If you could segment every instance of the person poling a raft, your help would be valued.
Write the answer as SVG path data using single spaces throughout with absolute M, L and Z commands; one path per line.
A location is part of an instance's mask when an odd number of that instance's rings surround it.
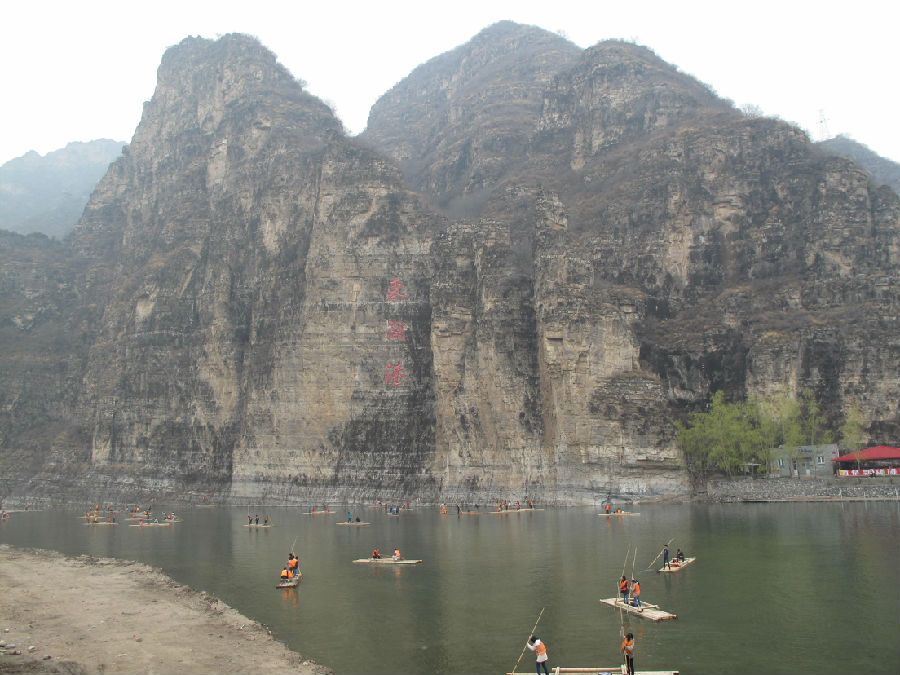
M 537 675 L 541 675 L 541 667 L 543 667 L 545 675 L 549 675 L 549 671 L 547 663 L 548 658 L 546 645 L 537 636 L 532 635 L 526 643 L 526 647 L 530 650 L 536 652 L 536 671 Z
M 632 633 L 629 633 L 623 637 L 622 648 L 624 656 L 627 675 L 634 675 L 634 637 Z

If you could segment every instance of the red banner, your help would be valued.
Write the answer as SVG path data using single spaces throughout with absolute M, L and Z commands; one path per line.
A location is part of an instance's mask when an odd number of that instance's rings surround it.
M 837 475 L 840 476 L 875 476 L 900 475 L 900 468 L 881 468 L 877 469 L 866 469 L 838 470 Z

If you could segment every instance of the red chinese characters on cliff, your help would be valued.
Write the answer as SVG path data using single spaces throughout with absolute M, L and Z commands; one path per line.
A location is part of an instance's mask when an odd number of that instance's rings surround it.
M 386 333 L 386 339 L 390 341 L 394 340 L 404 342 L 406 341 L 405 333 L 406 323 L 399 321 L 388 320 L 388 327 Z
M 408 377 L 405 373 L 402 372 L 403 368 L 400 360 L 395 364 L 388 363 L 385 378 L 385 383 L 395 386 L 400 386 L 402 379 Z
M 390 363 L 386 364 L 385 384 L 389 386 L 400 386 L 408 375 L 403 372 L 402 362 L 399 358 L 396 363 Z M 386 332 L 386 341 L 406 342 L 406 323 L 398 320 L 388 320 L 388 326 Z M 396 275 L 389 283 L 388 294 L 384 301 L 395 303 L 408 298 L 407 294 L 402 293 L 403 284 Z
M 405 299 L 409 296 L 400 292 L 403 285 L 396 275 L 391 281 L 389 285 L 388 294 L 385 300 L 388 302 L 396 302 L 400 299 Z

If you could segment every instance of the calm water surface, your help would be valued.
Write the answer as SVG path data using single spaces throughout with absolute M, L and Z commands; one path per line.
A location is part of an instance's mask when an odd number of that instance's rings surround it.
M 641 581 L 643 599 L 679 616 L 677 620 L 656 623 L 624 615 L 625 630 L 635 633 L 637 670 L 679 670 L 683 673 L 896 673 L 900 671 L 900 510 L 897 502 L 640 506 L 641 517 L 602 519 L 595 509 L 554 509 L 509 515 L 441 516 L 436 508 L 421 508 L 394 519 L 372 508 L 354 508 L 354 515 L 372 523 L 369 527 L 336 527 L 347 514 L 308 516 L 299 508 L 268 509 L 275 528 L 246 528 L 246 509 L 175 509 L 184 522 L 167 528 L 86 527 L 77 519 L 82 510 L 19 513 L 0 527 L 0 543 L 135 560 L 160 568 L 181 583 L 205 590 L 268 627 L 289 647 L 332 668 L 340 675 L 381 674 L 507 673 L 513 669 L 541 608 L 545 608 L 536 632 L 547 643 L 551 668 L 620 665 L 620 613 L 598 601 L 613 596 L 623 567 Z M 676 574 L 659 574 L 645 569 L 668 540 L 699 560 Z M 351 564 L 377 546 L 386 552 L 398 546 L 406 557 L 424 559 L 422 565 L 394 567 Z M 273 588 L 292 545 L 300 557 L 303 581 L 295 591 Z M 533 673 L 534 657 L 527 651 L 516 670 Z

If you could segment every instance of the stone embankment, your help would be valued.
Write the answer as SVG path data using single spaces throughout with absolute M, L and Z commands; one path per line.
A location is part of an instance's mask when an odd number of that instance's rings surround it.
M 900 499 L 900 481 L 896 478 L 839 478 L 788 478 L 713 480 L 709 481 L 706 499 L 712 502 L 776 501 L 885 500 L 893 500 Z

